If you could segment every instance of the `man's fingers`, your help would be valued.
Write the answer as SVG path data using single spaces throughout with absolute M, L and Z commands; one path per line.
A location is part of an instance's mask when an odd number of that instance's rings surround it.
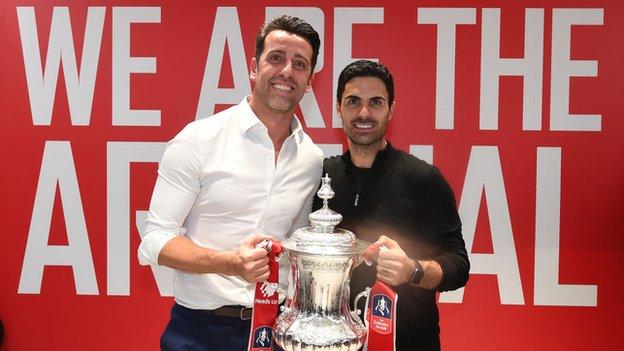
M 380 244 L 376 243 L 373 243 L 367 247 L 363 253 L 364 258 L 367 262 L 371 262 L 376 261 L 379 253 L 380 248 Z
M 388 275 L 390 271 L 388 267 L 378 265 L 377 268 L 377 273 L 386 276 L 384 275 Z
M 269 260 L 266 256 L 262 258 L 257 260 L 250 260 L 244 263 L 242 269 L 242 277 L 251 283 L 262 281 L 268 279 L 270 271 L 269 264 Z
M 268 254 L 266 250 L 261 248 L 244 248 L 240 253 L 241 258 L 244 264 L 249 262 L 253 262 L 266 259 L 267 263 L 268 261 Z
M 399 244 L 394 240 L 384 235 L 381 235 L 377 241 L 376 243 L 380 245 L 380 246 L 383 245 L 390 249 L 400 248 Z
M 269 277 L 269 271 L 266 272 L 256 276 L 255 278 L 255 282 L 259 282 L 266 281 Z
M 264 265 L 266 266 L 260 266 L 252 268 L 254 269 L 249 269 L 247 274 L 255 280 L 258 281 L 262 280 L 266 280 L 266 277 L 267 279 L 270 272 L 268 265 Z M 267 277 L 266 276 L 264 279 L 260 279 L 266 275 Z
M 389 270 L 400 270 L 402 266 L 402 264 L 400 261 L 379 259 L 377 263 L 379 268 L 380 267 L 385 268 Z
M 382 266 L 377 266 L 377 273 L 376 278 L 381 281 L 392 286 L 396 286 L 400 284 L 400 276 L 399 271 L 393 268 L 386 267 Z
M 243 246 L 250 248 L 254 248 L 256 245 L 264 240 L 271 240 L 273 237 L 269 235 L 261 234 L 255 234 L 246 238 L 243 242 Z
M 264 266 L 268 267 L 269 259 L 267 255 L 266 256 L 266 251 L 262 252 L 248 252 L 243 258 L 243 265 L 247 271 L 254 270 Z M 254 249 L 258 250 L 262 251 L 262 249 Z

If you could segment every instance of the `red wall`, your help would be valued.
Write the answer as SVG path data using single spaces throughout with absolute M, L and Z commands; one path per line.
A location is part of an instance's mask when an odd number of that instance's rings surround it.
M 621 318 L 624 281 L 620 268 L 624 241 L 619 231 L 624 191 L 622 80 L 624 6 L 617 0 L 586 1 L 394 1 L 252 1 L 244 6 L 226 1 L 120 1 L 24 2 L 9 0 L 0 4 L 1 135 L 2 183 L 0 317 L 5 325 L 4 350 L 155 350 L 171 304 L 169 271 L 157 272 L 158 286 L 150 268 L 139 266 L 135 255 L 163 144 L 190 121 L 239 101 L 250 88 L 247 76 L 255 32 L 265 19 L 265 9 L 286 3 L 307 8 L 295 10 L 323 29 L 323 56 L 302 116 L 307 132 L 330 153 L 347 144 L 339 128 L 332 127 L 335 76 L 351 58 L 375 58 L 386 64 L 395 75 L 397 107 L 388 136 L 395 146 L 429 158 L 443 171 L 455 190 L 472 261 L 471 279 L 463 292 L 441 296 L 442 342 L 445 350 L 546 350 L 583 349 L 616 350 L 624 341 Z M 228 41 L 225 51 L 219 37 Z

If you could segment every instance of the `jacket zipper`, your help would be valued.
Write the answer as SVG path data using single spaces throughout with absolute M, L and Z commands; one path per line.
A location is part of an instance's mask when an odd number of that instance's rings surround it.
M 355 197 L 354 206 L 355 207 L 359 206 L 358 205 L 359 197 L 359 193 L 357 193 Z

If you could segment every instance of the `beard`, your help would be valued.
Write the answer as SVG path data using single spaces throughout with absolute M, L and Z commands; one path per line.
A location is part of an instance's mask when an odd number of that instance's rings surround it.
M 367 133 L 363 134 L 358 132 L 354 124 L 358 122 L 366 122 L 365 120 L 361 119 L 356 120 L 345 126 L 343 128 L 347 137 L 351 142 L 355 146 L 361 148 L 368 148 L 374 146 L 378 143 L 384 138 L 387 128 L 387 118 L 379 124 L 373 127 L 374 131 Z
M 293 111 L 297 105 L 298 101 L 295 99 L 287 99 L 279 98 L 272 96 L 267 96 L 264 100 L 265 106 L 271 111 L 275 113 L 287 113 Z
M 295 109 L 305 94 L 307 85 L 310 81 L 303 82 L 299 82 L 292 78 L 286 79 L 280 79 L 273 78 L 269 79 L 262 79 L 256 82 L 254 94 L 258 96 L 265 108 L 274 113 L 279 114 L 292 113 Z M 294 89 L 291 93 L 286 95 L 280 94 L 272 84 L 283 82 L 294 87 Z

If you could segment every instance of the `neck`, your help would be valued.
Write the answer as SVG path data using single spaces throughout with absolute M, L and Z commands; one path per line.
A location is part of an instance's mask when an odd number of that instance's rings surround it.
M 273 142 L 276 152 L 279 152 L 284 141 L 291 133 L 290 126 L 294 115 L 294 111 L 290 111 L 285 113 L 277 113 L 265 107 L 261 104 L 255 104 L 253 97 L 249 98 L 249 105 L 251 109 L 261 122 L 267 127 L 269 136 Z
M 352 163 L 357 167 L 362 168 L 371 168 L 378 152 L 386 147 L 387 142 L 384 137 L 380 140 L 372 144 L 368 145 L 361 145 L 353 143 L 351 140 L 348 140 L 349 149 Z

